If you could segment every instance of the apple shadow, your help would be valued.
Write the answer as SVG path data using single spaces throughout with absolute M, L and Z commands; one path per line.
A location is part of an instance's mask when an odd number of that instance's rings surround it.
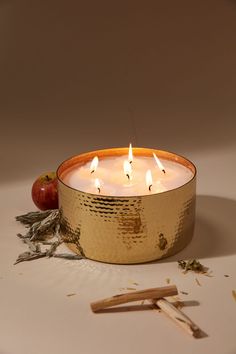
M 176 261 L 180 259 L 201 258 L 207 258 L 224 256 L 236 254 L 236 201 L 220 197 L 199 195 L 197 197 L 196 220 L 194 234 L 193 238 L 189 244 L 181 251 L 177 254 L 159 261 L 160 262 L 167 262 Z

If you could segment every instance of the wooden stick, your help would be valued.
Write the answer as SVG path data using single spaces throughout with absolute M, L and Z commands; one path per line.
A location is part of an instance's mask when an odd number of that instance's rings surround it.
M 193 323 L 191 319 L 184 314 L 183 312 L 178 309 L 166 299 L 153 299 L 149 301 L 158 308 L 159 308 L 175 322 L 186 331 L 186 332 L 195 337 L 199 337 L 201 332 L 202 332 L 200 328 L 194 323 Z
M 178 294 L 178 291 L 175 285 L 172 285 L 168 286 L 156 288 L 153 288 L 137 291 L 130 293 L 119 294 L 111 297 L 94 302 L 93 301 L 90 305 L 93 312 L 96 312 L 103 309 L 117 305 L 122 304 L 129 302 L 143 300 L 148 299 L 159 298 L 176 295 Z

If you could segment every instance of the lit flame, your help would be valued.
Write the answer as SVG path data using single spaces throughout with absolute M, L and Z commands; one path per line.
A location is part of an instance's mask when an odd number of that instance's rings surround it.
M 130 164 L 133 162 L 133 154 L 132 149 L 132 145 L 130 142 L 128 156 L 128 160 Z
M 101 189 L 101 185 L 99 180 L 97 177 L 95 180 L 95 187 L 98 191 L 100 194 Z
M 147 170 L 146 175 L 146 184 L 149 190 L 150 192 L 151 190 L 153 181 L 152 180 L 152 175 L 151 170 Z
M 97 156 L 95 156 L 92 161 L 90 167 L 90 172 L 91 174 L 95 172 L 97 168 L 98 164 L 99 161 Z
M 124 173 L 127 177 L 130 181 L 132 170 L 132 169 L 131 165 L 129 161 L 125 160 L 123 164 L 124 172 Z
M 157 154 L 153 153 L 154 158 L 160 170 L 165 174 L 166 173 L 165 169 L 163 165 L 159 159 L 156 155 Z

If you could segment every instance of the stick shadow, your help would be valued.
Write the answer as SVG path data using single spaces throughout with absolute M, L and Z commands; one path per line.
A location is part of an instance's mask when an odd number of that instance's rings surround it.
M 120 313 L 125 312 L 140 311 L 144 311 L 156 309 L 155 305 L 151 304 L 129 305 L 125 305 L 113 307 L 106 308 L 98 311 L 95 313 Z M 181 302 L 184 307 L 193 306 L 198 306 L 201 304 L 197 301 L 193 300 L 188 300 L 190 301 L 181 301 Z

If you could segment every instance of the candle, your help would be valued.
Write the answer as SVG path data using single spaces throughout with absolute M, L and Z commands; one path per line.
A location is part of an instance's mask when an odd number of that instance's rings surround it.
M 89 152 L 75 156 L 63 162 L 57 170 L 59 204 L 61 219 L 61 234 L 66 243 L 72 250 L 89 258 L 101 261 L 121 264 L 144 262 L 162 258 L 176 253 L 189 243 L 193 234 L 196 186 L 196 167 L 185 158 L 169 152 L 151 149 L 139 148 L 133 148 L 130 144 L 130 148 L 115 148 Z
M 95 194 L 111 196 L 137 196 L 160 193 L 177 188 L 185 184 L 193 178 L 193 173 L 190 169 L 179 162 L 163 158 L 159 158 L 154 152 L 152 156 L 135 156 L 130 145 L 128 154 L 121 155 L 94 157 L 80 165 L 73 168 L 63 178 L 65 184 L 80 191 Z

